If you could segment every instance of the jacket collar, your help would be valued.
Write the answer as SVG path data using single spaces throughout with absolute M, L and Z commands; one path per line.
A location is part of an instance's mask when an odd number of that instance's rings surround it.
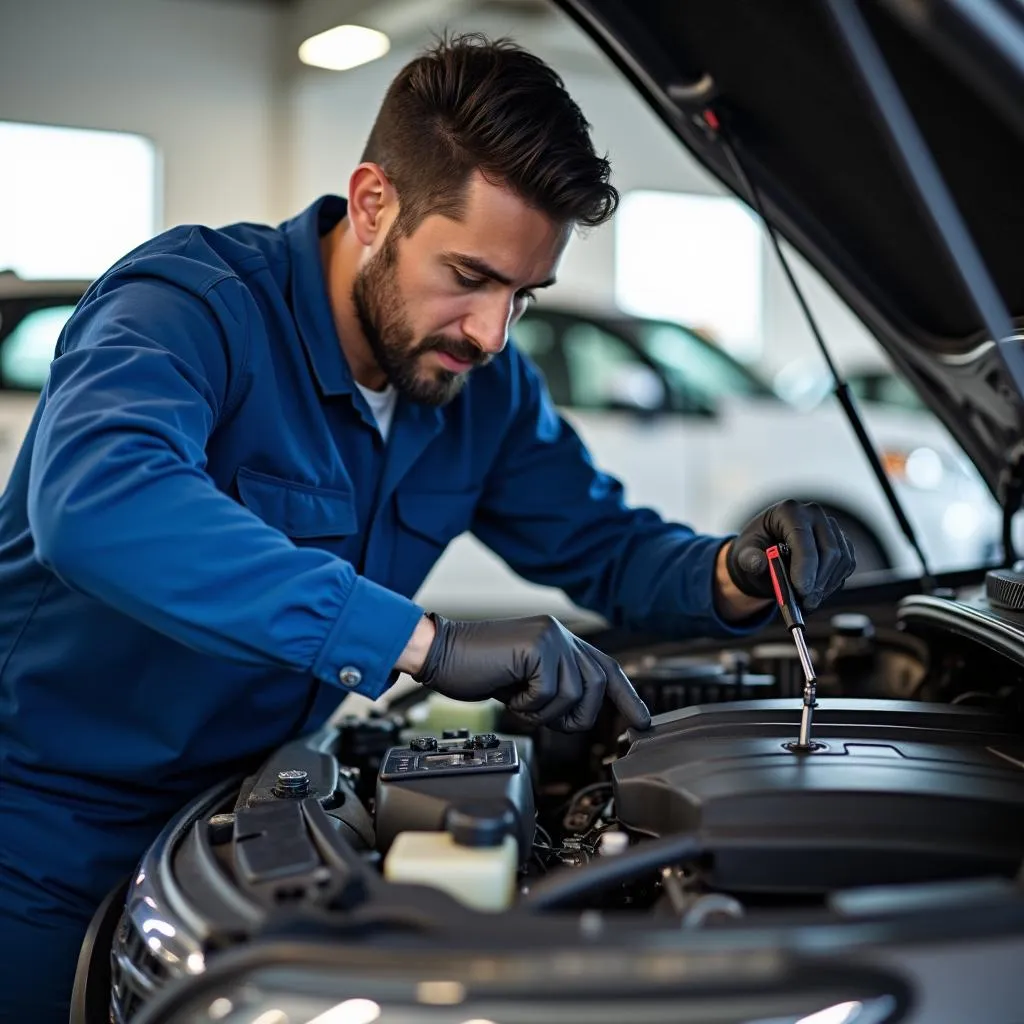
M 292 307 L 299 335 L 305 349 L 318 385 L 325 397 L 356 392 L 353 378 L 340 344 L 330 305 L 321 257 L 320 239 L 346 216 L 347 200 L 334 195 L 324 195 L 296 216 L 282 225 L 289 249 L 291 265 L 290 289 Z

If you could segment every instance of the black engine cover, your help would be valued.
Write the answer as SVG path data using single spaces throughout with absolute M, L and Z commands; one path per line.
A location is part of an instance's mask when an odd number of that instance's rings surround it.
M 892 701 L 823 699 L 814 717 L 814 737 L 825 749 L 797 755 L 784 746 L 797 737 L 799 706 L 790 700 L 749 701 L 689 708 L 657 717 L 649 733 L 632 733 L 629 752 L 612 766 L 617 812 L 624 825 L 658 835 L 692 830 L 702 838 L 709 852 L 710 884 L 735 891 L 820 892 L 842 887 L 1014 872 L 1024 856 L 1024 741 L 1019 730 L 1002 718 L 973 708 Z

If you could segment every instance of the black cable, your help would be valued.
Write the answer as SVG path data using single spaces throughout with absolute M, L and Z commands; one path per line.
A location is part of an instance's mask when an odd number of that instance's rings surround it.
M 574 793 L 569 802 L 569 808 L 574 807 L 582 798 L 600 790 L 613 788 L 613 783 L 609 781 L 600 781 L 583 787 Z
M 553 815 L 554 818 L 562 819 L 573 810 L 578 802 L 584 797 L 603 788 L 613 790 L 613 783 L 610 781 L 600 781 L 583 787 L 572 794 L 568 799 L 558 806 Z
M 620 854 L 598 859 L 582 867 L 557 872 L 538 883 L 519 903 L 524 909 L 535 910 L 555 909 L 618 884 L 624 883 L 668 865 L 703 854 L 705 850 L 699 838 L 694 833 L 683 833 L 638 845 Z

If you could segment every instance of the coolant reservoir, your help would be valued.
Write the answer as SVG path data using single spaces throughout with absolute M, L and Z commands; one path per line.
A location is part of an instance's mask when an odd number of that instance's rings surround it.
M 446 730 L 463 728 L 473 733 L 486 733 L 495 731 L 499 715 L 505 708 L 496 699 L 477 702 L 458 701 L 433 692 L 425 700 L 409 709 L 407 718 L 414 733 L 440 735 Z
M 447 832 L 404 831 L 396 836 L 384 860 L 384 876 L 389 882 L 426 884 L 445 891 L 471 908 L 483 911 L 501 911 L 511 906 L 515 893 L 519 854 L 517 840 L 511 835 L 515 819 L 507 808 L 492 803 L 482 807 L 469 805 L 451 809 L 446 820 Z

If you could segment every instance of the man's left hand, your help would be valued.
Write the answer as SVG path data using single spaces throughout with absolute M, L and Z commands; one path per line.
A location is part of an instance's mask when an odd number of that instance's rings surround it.
M 835 520 L 818 505 L 788 500 L 771 506 L 754 518 L 730 544 L 723 554 L 728 578 L 740 593 L 754 599 L 774 597 L 765 550 L 775 544 L 787 544 L 790 550 L 789 575 L 804 609 L 810 611 L 818 607 L 826 597 L 841 587 L 856 567 L 854 548 Z

